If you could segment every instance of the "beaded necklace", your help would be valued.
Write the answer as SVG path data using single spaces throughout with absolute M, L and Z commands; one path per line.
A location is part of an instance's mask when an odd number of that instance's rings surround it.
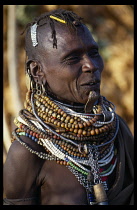
M 98 103 L 94 105 L 91 113 L 75 112 L 70 105 L 66 106 L 61 103 L 50 98 L 48 96 L 40 95 L 28 91 L 26 95 L 26 100 L 24 104 L 25 108 L 19 112 L 19 116 L 13 121 L 18 128 L 13 133 L 13 138 L 17 140 L 31 152 L 46 160 L 55 160 L 57 163 L 65 165 L 76 177 L 80 183 L 84 186 L 87 192 L 89 202 L 90 206 L 101 202 L 96 194 L 96 187 L 99 187 L 101 192 L 105 195 L 103 191 L 102 182 L 105 190 L 108 190 L 106 179 L 113 171 L 116 165 L 117 160 L 115 152 L 114 141 L 118 131 L 118 119 L 116 114 L 114 105 L 102 96 L 98 99 Z M 27 145 L 27 143 L 23 142 L 21 138 L 23 135 L 28 137 L 45 148 L 45 153 L 35 151 Z M 107 197 L 104 197 L 104 202 L 106 202 Z M 103 169 L 104 166 L 107 169 Z M 74 108 L 79 108 L 79 106 Z

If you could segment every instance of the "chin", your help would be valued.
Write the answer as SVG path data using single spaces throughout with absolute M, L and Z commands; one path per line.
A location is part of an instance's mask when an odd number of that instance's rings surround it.
M 100 90 L 96 91 L 94 90 L 90 90 L 92 91 L 85 92 L 87 93 L 83 95 L 85 96 L 80 98 L 82 99 L 78 102 L 81 103 L 86 104 L 89 98 L 91 92 L 91 96 L 90 100 L 92 100 L 94 104 L 96 102 L 100 96 Z

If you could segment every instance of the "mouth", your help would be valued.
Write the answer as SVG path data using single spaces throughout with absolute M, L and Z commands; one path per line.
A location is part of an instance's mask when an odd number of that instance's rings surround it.
M 100 80 L 94 80 L 96 81 L 91 81 L 81 84 L 82 87 L 96 87 L 100 85 Z

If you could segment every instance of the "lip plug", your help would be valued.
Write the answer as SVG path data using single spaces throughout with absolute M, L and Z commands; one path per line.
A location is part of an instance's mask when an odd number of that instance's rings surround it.
M 98 99 L 99 95 L 94 91 L 90 91 L 87 102 L 85 105 L 85 109 L 84 107 L 85 113 L 91 113 L 93 107 L 96 100 Z

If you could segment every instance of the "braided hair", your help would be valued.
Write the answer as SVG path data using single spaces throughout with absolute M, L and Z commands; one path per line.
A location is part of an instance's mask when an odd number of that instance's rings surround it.
M 28 57 L 35 58 L 38 50 L 39 50 L 39 43 L 37 47 L 33 47 L 30 33 L 30 28 L 35 24 L 37 24 L 37 34 L 39 31 L 40 27 L 44 26 L 49 25 L 51 29 L 51 34 L 53 41 L 53 47 L 57 48 L 57 40 L 56 35 L 55 24 L 58 22 L 58 24 L 64 24 L 58 21 L 49 17 L 52 15 L 55 15 L 53 16 L 59 19 L 59 18 L 64 21 L 65 21 L 66 24 L 65 24 L 70 30 L 71 31 L 77 31 L 77 27 L 80 26 L 82 26 L 83 28 L 82 18 L 75 13 L 74 12 L 62 9 L 57 9 L 52 11 L 44 13 L 38 17 L 34 19 L 31 23 L 28 23 L 25 29 L 26 30 L 27 28 L 27 31 L 25 39 L 25 45 L 26 53 Z M 42 47 L 41 45 L 40 47 Z

